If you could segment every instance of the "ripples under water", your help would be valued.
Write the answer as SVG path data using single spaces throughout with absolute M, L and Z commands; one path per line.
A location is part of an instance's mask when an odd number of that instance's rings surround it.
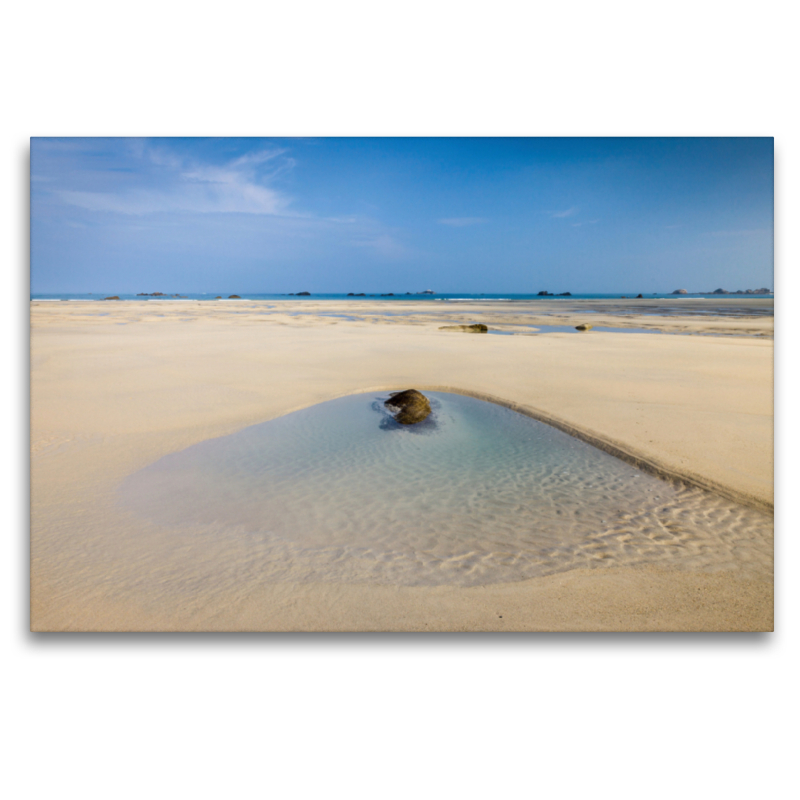
M 405 585 L 474 585 L 521 580 L 576 568 L 656 564 L 681 569 L 742 569 L 761 573 L 772 568 L 772 518 L 698 489 L 661 480 L 554 428 L 496 404 L 454 394 L 429 392 L 434 413 L 423 424 L 399 426 L 383 408 L 388 394 L 359 394 L 327 402 L 173 453 L 127 478 L 119 490 L 119 501 L 132 512 L 166 528 L 196 526 L 199 536 L 237 533 L 237 556 L 267 579 L 360 582 Z

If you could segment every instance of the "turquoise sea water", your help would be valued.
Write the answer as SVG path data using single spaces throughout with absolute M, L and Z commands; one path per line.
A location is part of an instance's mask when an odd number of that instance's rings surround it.
M 770 570 L 772 518 L 697 489 L 661 480 L 543 423 L 494 404 L 454 394 L 429 392 L 434 414 L 418 426 L 400 426 L 382 406 L 387 395 L 368 393 L 333 400 L 173 453 L 127 478 L 119 490 L 119 502 L 128 512 L 162 528 L 207 538 L 221 565 L 226 560 L 224 543 L 236 539 L 235 564 L 224 564 L 229 573 L 246 569 L 273 580 L 362 582 L 407 585 L 475 585 L 518 580 L 577 568 L 658 563 L 673 568 Z

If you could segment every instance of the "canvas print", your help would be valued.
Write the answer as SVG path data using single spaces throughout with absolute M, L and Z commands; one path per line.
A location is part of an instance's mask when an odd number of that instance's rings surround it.
M 426 631 L 771 631 L 773 625 L 773 139 L 769 138 L 52 138 L 31 139 L 31 539 L 31 628 L 35 631 Z

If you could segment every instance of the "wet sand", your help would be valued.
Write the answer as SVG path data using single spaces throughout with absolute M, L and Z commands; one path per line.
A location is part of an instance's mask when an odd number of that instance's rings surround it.
M 539 301 L 534 305 L 330 302 L 72 302 L 31 304 L 32 586 L 33 630 L 770 630 L 772 626 L 772 572 L 724 568 L 690 571 L 648 566 L 577 570 L 519 582 L 467 588 L 264 582 L 257 574 L 234 575 L 196 567 L 205 557 L 189 533 L 164 541 L 165 534 L 121 512 L 114 491 L 127 476 L 171 452 L 332 398 L 373 389 L 436 388 L 492 399 L 550 422 L 653 471 L 679 476 L 766 512 L 772 505 L 772 316 L 739 313 L 771 300 L 714 299 L 714 313 L 696 313 L 681 300 L 664 312 L 650 302 Z M 662 333 L 534 333 L 534 326 L 584 323 L 648 329 Z M 441 325 L 474 321 L 519 333 L 507 337 L 439 331 Z

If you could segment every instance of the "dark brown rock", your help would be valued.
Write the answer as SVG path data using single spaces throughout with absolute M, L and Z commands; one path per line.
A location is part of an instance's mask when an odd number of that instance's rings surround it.
M 242 298 L 238 295 L 233 294 L 235 295 L 230 295 L 228 299 L 240 299 Z
M 105 297 L 104 300 L 120 300 L 120 297 L 118 296 L 108 296 L 110 297 Z
M 583 332 L 591 330 L 593 327 L 593 325 L 587 323 L 583 323 L 575 327 L 575 329 Z
M 488 333 L 488 327 L 484 324 L 463 324 L 461 325 L 440 326 L 439 330 L 454 330 L 475 333 Z
M 392 394 L 385 404 L 393 413 L 395 420 L 401 424 L 408 425 L 419 423 L 426 419 L 431 414 L 431 407 L 427 398 L 416 390 L 410 389 Z

